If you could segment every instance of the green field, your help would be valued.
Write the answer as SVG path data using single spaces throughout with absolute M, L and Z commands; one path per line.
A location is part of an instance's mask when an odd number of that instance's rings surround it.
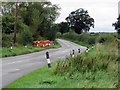
M 28 47 L 22 46 L 16 46 L 11 49 L 9 46 L 9 48 L 5 47 L 2 48 L 0 53 L 2 57 L 16 56 L 17 55 L 26 54 L 34 52 L 36 52 L 47 49 L 53 48 L 57 48 L 61 47 L 60 44 L 55 41 L 54 41 L 52 45 L 45 48 L 38 47 L 34 47 L 30 45 L 26 46 Z
M 119 76 L 118 71 L 118 43 L 120 43 L 120 41 L 115 38 L 112 41 L 112 39 L 103 43 L 99 43 L 95 44 L 95 47 L 88 52 L 89 53 L 85 52 L 79 55 L 74 57 L 75 58 L 68 57 L 64 60 L 53 63 L 51 69 L 48 69 L 47 66 L 44 67 L 32 72 L 33 73 L 31 73 L 20 78 L 7 86 L 5 87 L 8 88 L 119 88 L 118 79 Z

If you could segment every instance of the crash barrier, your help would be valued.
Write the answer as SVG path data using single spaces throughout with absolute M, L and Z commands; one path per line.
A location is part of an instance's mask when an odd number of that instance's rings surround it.
M 34 42 L 34 47 L 40 46 L 42 48 L 46 48 L 44 47 L 48 46 L 52 45 L 52 42 L 48 40 L 39 40 L 41 41 L 37 40 L 35 41 Z

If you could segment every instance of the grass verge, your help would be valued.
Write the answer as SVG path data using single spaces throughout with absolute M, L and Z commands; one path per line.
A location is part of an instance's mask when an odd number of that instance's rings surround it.
M 82 46 L 91 47 L 93 45 L 88 44 L 88 43 L 76 40 L 74 40 L 66 38 L 62 38 L 62 39 L 67 40 L 73 42 Z
M 61 47 L 60 44 L 55 41 L 54 41 L 52 45 L 48 47 L 45 48 L 35 47 L 28 45 L 27 47 L 23 46 L 17 46 L 12 48 L 14 49 L 3 47 L 1 50 L 0 48 L 1 52 L 0 53 L 2 57 L 16 56 L 19 55 L 31 53 L 41 51 L 47 49 L 53 48 L 57 48 Z

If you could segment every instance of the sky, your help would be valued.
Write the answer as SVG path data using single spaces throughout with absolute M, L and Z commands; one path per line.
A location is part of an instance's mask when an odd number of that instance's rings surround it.
M 86 10 L 88 10 L 89 15 L 93 18 L 94 18 L 95 22 L 95 28 L 91 28 L 90 32 L 115 32 L 114 27 L 112 27 L 112 22 L 113 24 L 116 20 L 117 22 L 118 12 L 118 3 L 120 0 L 49 0 L 54 4 L 58 4 L 61 9 L 60 12 L 61 13 L 59 17 L 56 21 L 56 23 L 58 23 L 64 21 L 65 21 L 65 19 L 71 12 L 76 10 L 80 8 L 82 8 Z

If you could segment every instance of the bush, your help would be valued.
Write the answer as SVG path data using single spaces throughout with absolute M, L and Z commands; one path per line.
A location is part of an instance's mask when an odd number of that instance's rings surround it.
M 114 40 L 115 38 L 116 37 L 112 34 L 107 33 L 105 34 L 100 34 L 98 38 L 97 39 L 98 44 L 99 43 L 110 42 Z
M 88 39 L 88 44 L 95 44 L 96 40 L 97 39 L 93 36 L 90 36 Z
M 13 40 L 13 34 L 2 34 L 2 47 L 9 47 L 13 45 L 13 42 L 12 44 Z
M 39 35 L 37 39 L 40 40 L 45 40 L 45 38 L 40 36 Z
M 56 36 L 58 37 L 56 38 L 61 38 L 62 36 L 63 35 L 59 32 L 57 32 Z
M 46 33 L 46 38 L 51 41 L 54 41 L 56 38 L 56 34 L 57 32 L 54 27 L 50 27 L 52 28 Z
M 32 44 L 33 44 L 33 40 L 31 32 L 29 30 L 25 30 L 23 31 L 19 33 L 18 32 L 17 39 L 18 43 L 23 45 Z
M 63 36 L 63 38 L 68 39 L 73 41 L 77 41 L 84 42 L 90 44 L 95 44 L 96 40 L 96 36 L 98 35 L 95 35 L 93 36 L 87 33 L 77 34 L 75 32 L 71 31 L 72 32 L 65 33 Z
M 64 34 L 63 37 L 63 38 L 73 40 L 78 40 L 79 37 L 80 36 L 73 31 L 71 31 L 69 32 Z

